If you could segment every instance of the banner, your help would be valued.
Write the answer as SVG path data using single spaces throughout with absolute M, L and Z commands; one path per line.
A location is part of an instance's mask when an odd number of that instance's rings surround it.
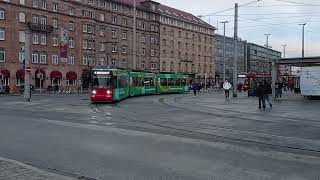
M 68 57 L 68 30 L 66 28 L 62 27 L 61 29 L 60 42 L 60 54 L 61 62 L 66 63 L 67 63 Z

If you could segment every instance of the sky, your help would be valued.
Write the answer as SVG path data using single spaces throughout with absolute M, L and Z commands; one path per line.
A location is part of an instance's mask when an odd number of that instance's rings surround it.
M 269 46 L 283 53 L 283 45 L 286 45 L 286 57 L 300 57 L 302 49 L 302 26 L 298 24 L 306 23 L 305 30 L 305 56 L 320 56 L 320 0 L 237 0 L 200 0 L 196 1 L 192 0 L 154 0 L 162 4 L 191 13 L 197 16 L 199 15 L 203 16 L 202 19 L 218 29 L 215 33 L 223 34 L 223 25 L 219 22 L 226 21 L 230 21 L 226 26 L 226 35 L 232 37 L 234 33 L 234 9 L 235 3 L 239 3 L 239 32 L 239 38 L 261 45 L 266 45 L 266 36 L 263 34 L 271 34 L 269 37 Z M 230 8 L 232 9 L 224 12 L 219 12 Z

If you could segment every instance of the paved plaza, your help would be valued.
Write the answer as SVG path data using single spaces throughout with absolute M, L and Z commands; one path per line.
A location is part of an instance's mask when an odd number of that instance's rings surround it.
M 23 102 L 21 96 L 0 96 L 0 136 L 2 140 L 0 144 L 0 157 L 17 160 L 13 162 L 23 162 L 46 171 L 57 174 L 62 179 L 67 177 L 74 178 L 82 176 L 93 179 L 126 179 L 201 180 L 213 179 L 230 180 L 235 179 L 272 180 L 276 179 L 285 180 L 318 180 L 320 176 L 320 130 L 319 108 L 320 101 L 315 100 L 311 101 L 287 92 L 282 100 L 273 102 L 274 106 L 261 111 L 257 107 L 257 99 L 240 93 L 238 98 L 226 100 L 221 91 L 211 91 L 195 96 L 188 94 L 177 94 L 129 98 L 116 104 L 90 104 L 88 94 L 78 95 L 63 95 L 33 96 L 32 102 Z M 12 164 L 5 165 L 1 160 L 2 166 L 10 167 Z M 41 175 L 34 173 L 35 178 Z M 0 178 L 4 172 L 0 171 Z

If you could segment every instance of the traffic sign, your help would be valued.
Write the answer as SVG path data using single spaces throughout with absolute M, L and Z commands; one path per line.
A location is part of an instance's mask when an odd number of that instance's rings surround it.
M 26 67 L 26 72 L 31 73 L 32 69 L 31 67 Z

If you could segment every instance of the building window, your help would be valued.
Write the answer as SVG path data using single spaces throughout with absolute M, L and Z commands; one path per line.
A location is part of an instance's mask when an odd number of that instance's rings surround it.
M 122 66 L 125 67 L 126 67 L 127 61 L 128 60 L 124 59 L 122 61 Z
M 104 65 L 105 63 L 105 58 L 104 57 L 100 57 L 100 61 L 99 65 Z
M 37 16 L 33 16 L 33 23 L 38 24 L 39 22 L 39 17 Z
M 38 52 L 33 52 L 32 55 L 32 63 L 36 63 L 36 64 L 39 62 L 39 58 L 38 60 L 39 56 Z
M 71 21 L 69 23 L 69 30 L 72 31 L 74 30 L 74 23 L 75 22 Z
M 127 39 L 127 33 L 125 32 L 122 33 L 122 38 L 123 40 Z
M 153 49 L 151 49 L 151 57 L 154 57 L 155 55 L 155 50 Z
M 0 40 L 5 40 L 5 29 L 4 28 L 0 28 Z
M 127 46 L 125 45 L 123 45 L 122 49 L 122 53 L 125 54 L 127 53 Z
M 58 3 L 53 2 L 53 11 L 57 12 L 58 10 Z
M 93 49 L 92 50 L 95 49 L 95 41 L 93 40 L 87 40 L 87 45 L 88 49 L 91 49 L 89 50 Z
M 39 5 L 39 0 L 33 0 L 33 7 L 37 8 Z
M 54 28 L 58 28 L 58 19 L 53 19 L 52 21 L 52 25 Z
M 100 51 L 105 51 L 105 44 L 101 43 L 100 46 Z
M 4 48 L 0 48 L 0 62 L 5 62 L 5 49 Z
M 21 23 L 25 23 L 26 19 L 25 21 L 26 17 L 24 12 L 19 12 L 19 22 Z
M 83 49 L 88 49 L 88 41 L 87 40 L 83 40 Z
M 118 8 L 117 4 L 113 3 L 113 10 L 118 10 Z
M 43 18 L 40 18 L 40 24 L 45 25 L 47 24 L 47 19 L 45 17 L 41 17 Z
M 57 65 L 59 62 L 59 55 L 55 53 L 52 55 L 52 64 L 53 64 Z
M 75 64 L 74 55 L 70 55 L 68 60 L 68 64 L 74 65 Z
M 145 30 L 145 23 L 143 22 L 142 21 L 141 26 L 142 30 Z
M 116 59 L 114 58 L 111 59 L 111 64 L 112 66 L 116 66 Z
M 39 44 L 39 34 L 35 33 L 33 35 L 33 44 Z
M 100 21 L 105 21 L 105 14 L 100 14 Z
M 47 8 L 47 4 L 46 0 L 41 0 L 41 7 L 42 9 L 46 9 Z
M 94 0 L 89 0 L 89 4 L 92 5 L 94 4 Z
M 75 13 L 75 8 L 73 7 L 69 7 L 69 15 L 74 15 Z
M 114 44 L 112 44 L 112 51 L 113 53 L 117 52 L 117 46 Z
M 151 63 L 151 70 L 156 70 L 157 68 L 157 63 Z
M 84 65 L 88 65 L 88 57 L 87 56 L 83 56 L 83 59 L 82 64 Z
M 145 62 L 143 60 L 141 63 L 141 68 L 144 69 L 145 69 Z
M 46 40 L 47 38 L 45 34 L 41 34 L 40 43 L 42 45 L 46 45 Z
M 122 24 L 123 26 L 127 26 L 128 25 L 127 20 L 126 18 L 122 18 Z
M 47 54 L 44 52 L 43 51 L 40 55 L 40 63 L 43 64 L 47 63 Z
M 58 37 L 54 35 L 52 38 L 52 45 L 54 46 L 58 46 Z
M 143 43 L 147 42 L 146 41 L 146 37 L 144 36 L 142 36 L 141 41 Z
M 102 27 L 100 29 L 100 34 L 99 32 L 100 36 L 105 36 L 106 28 Z
M 117 17 L 116 16 L 112 16 L 112 23 L 115 24 L 117 23 Z
M 112 30 L 111 32 L 111 36 L 112 38 L 116 38 L 116 33 L 117 31 L 116 30 Z
M 142 56 L 145 56 L 146 51 L 144 47 L 142 50 Z
M 74 38 L 73 37 L 69 37 L 69 48 L 74 48 Z
M 25 31 L 19 31 L 19 42 L 24 43 L 26 40 L 26 36 Z
M 23 5 L 25 5 L 25 0 L 20 0 L 20 4 Z
M 2 8 L 0 8 L 0 19 L 3 19 L 1 20 L 5 19 L 5 10 Z
M 151 25 L 150 28 L 153 33 L 155 30 L 155 26 L 153 25 Z

